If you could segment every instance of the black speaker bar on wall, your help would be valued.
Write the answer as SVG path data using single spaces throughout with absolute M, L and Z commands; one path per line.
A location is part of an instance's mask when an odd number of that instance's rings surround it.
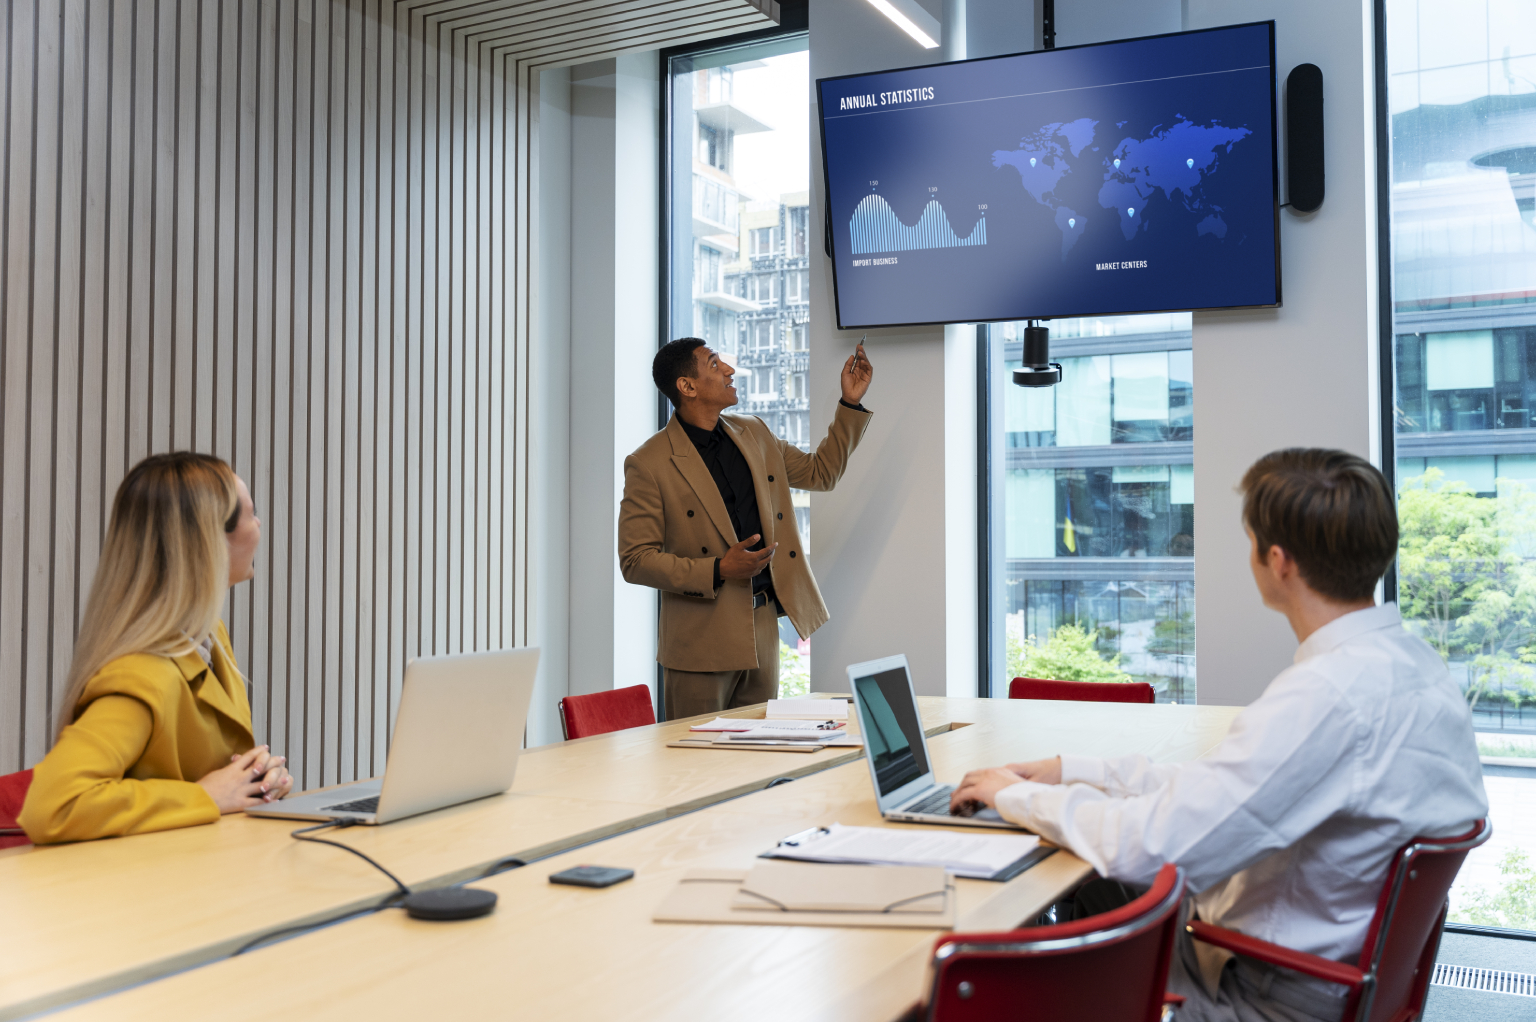
M 1288 203 L 1296 212 L 1311 213 L 1323 204 L 1325 192 L 1323 110 L 1323 74 L 1318 66 L 1308 63 L 1296 66 L 1288 75 L 1286 85 L 1286 168 Z

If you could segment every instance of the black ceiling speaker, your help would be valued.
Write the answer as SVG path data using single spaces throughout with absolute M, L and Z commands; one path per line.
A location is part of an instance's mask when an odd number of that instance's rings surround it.
M 1286 122 L 1287 188 L 1290 206 L 1297 212 L 1310 213 L 1319 208 L 1324 201 L 1325 185 L 1324 161 L 1323 74 L 1318 66 L 1308 63 L 1295 66 L 1286 79 Z

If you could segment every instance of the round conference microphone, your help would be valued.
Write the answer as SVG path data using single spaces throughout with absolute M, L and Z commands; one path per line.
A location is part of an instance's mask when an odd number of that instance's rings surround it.
M 1031 320 L 1024 330 L 1022 361 L 1023 367 L 1013 372 L 1013 382 L 1017 385 L 1027 387 L 1045 387 L 1060 383 L 1062 372 L 1062 364 L 1049 361 L 1049 336 L 1047 327 L 1037 325 L 1037 321 Z

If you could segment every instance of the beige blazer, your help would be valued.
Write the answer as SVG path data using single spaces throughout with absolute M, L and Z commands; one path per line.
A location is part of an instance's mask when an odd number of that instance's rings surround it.
M 618 522 L 618 553 L 625 580 L 661 590 L 658 662 L 672 669 L 705 672 L 757 667 L 749 579 L 727 579 L 718 591 L 713 588 L 714 562 L 739 540 L 715 481 L 674 413 L 668 425 L 624 460 L 625 484 Z M 829 432 L 812 455 L 776 437 L 759 417 L 744 415 L 721 415 L 725 430 L 742 452 L 752 472 L 766 544 L 780 543 L 769 568 L 776 595 L 798 633 L 806 638 L 828 620 L 828 612 L 809 566 L 793 513 L 790 488 L 825 492 L 836 486 L 872 415 L 839 404 Z

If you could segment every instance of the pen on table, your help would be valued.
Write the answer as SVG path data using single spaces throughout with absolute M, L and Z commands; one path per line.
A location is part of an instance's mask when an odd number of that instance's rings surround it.
M 827 827 L 814 827 L 807 830 L 793 834 L 781 840 L 778 844 L 795 847 L 822 834 L 831 833 Z

